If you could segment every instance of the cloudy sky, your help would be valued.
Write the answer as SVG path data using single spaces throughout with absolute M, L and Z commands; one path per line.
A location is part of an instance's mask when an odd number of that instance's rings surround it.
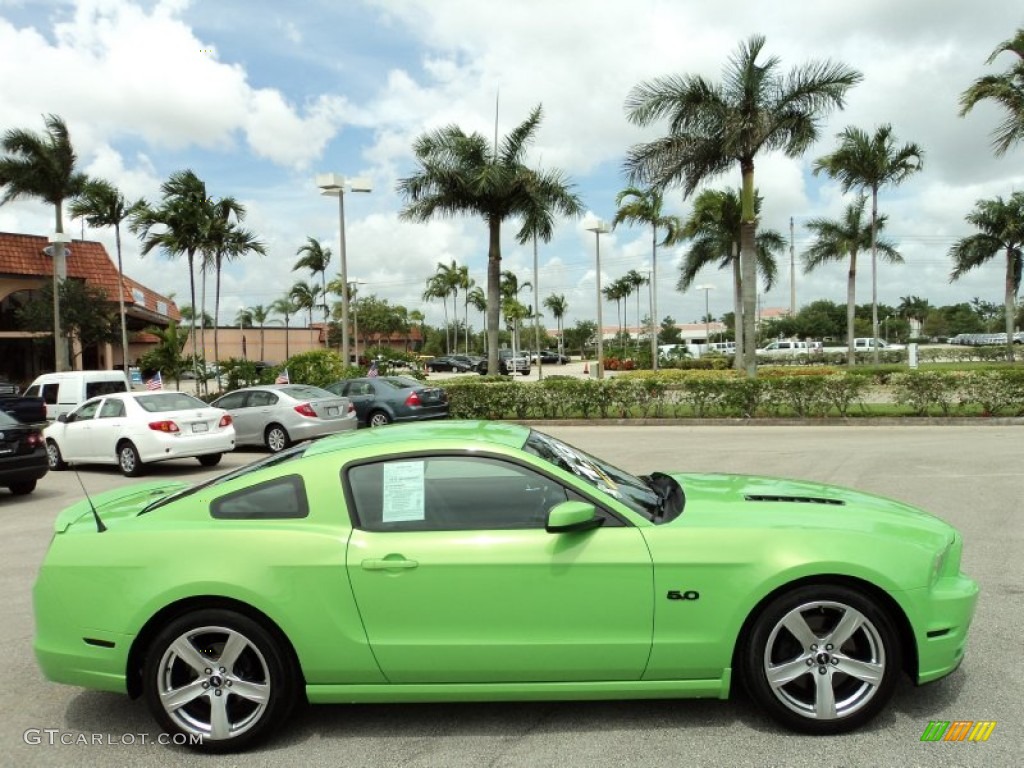
M 59 113 L 67 122 L 84 171 L 116 183 L 128 197 L 157 198 L 160 183 L 176 170 L 191 168 L 205 180 L 211 196 L 235 196 L 249 208 L 247 224 L 267 242 L 269 256 L 232 265 L 224 276 L 222 319 L 243 306 L 270 303 L 306 274 L 292 272 L 296 249 L 311 235 L 338 251 L 337 202 L 319 195 L 313 176 L 326 171 L 372 178 L 374 192 L 345 197 L 349 278 L 366 282 L 360 291 L 423 310 L 432 322 L 442 319 L 440 304 L 424 305 L 420 295 L 438 262 L 467 264 L 476 283 L 486 285 L 486 226 L 468 217 L 422 224 L 400 222 L 396 180 L 412 172 L 411 144 L 423 131 L 451 124 L 493 135 L 496 94 L 500 94 L 499 130 L 504 134 L 542 103 L 545 116 L 529 162 L 566 172 L 592 216 L 613 217 L 615 194 L 626 185 L 620 169 L 627 147 L 663 133 L 660 127 L 643 132 L 626 121 L 622 102 L 633 85 L 664 74 L 700 73 L 716 80 L 741 39 L 763 33 L 768 54 L 780 56 L 784 69 L 815 59 L 839 60 L 864 73 L 843 111 L 830 115 L 818 144 L 799 160 L 765 155 L 756 165 L 756 183 L 765 199 L 762 224 L 788 235 L 794 219 L 798 305 L 823 297 L 845 302 L 845 267 L 835 266 L 804 276 L 798 258 L 810 241 L 803 223 L 814 216 L 838 216 L 847 201 L 828 179 L 810 175 L 812 160 L 835 148 L 835 134 L 850 124 L 867 130 L 888 121 L 901 141 L 916 141 L 925 151 L 924 170 L 899 188 L 883 190 L 879 209 L 889 217 L 888 232 L 907 262 L 879 268 L 879 300 L 895 304 L 902 295 L 919 295 L 938 305 L 980 298 L 1001 303 L 1002 272 L 997 262 L 950 286 L 948 246 L 970 231 L 962 220 L 976 200 L 1024 188 L 1024 146 L 995 159 L 989 135 L 1002 113 L 985 104 L 959 119 L 957 97 L 977 76 L 1009 68 L 1009 54 L 986 67 L 989 52 L 1024 23 L 1020 0 L 912 0 L 847 3 L 793 1 L 575 0 L 304 0 L 288 4 L 263 0 L 77 0 L 0 0 L 0 128 L 43 129 L 42 114 Z M 582 220 L 565 220 L 540 251 L 539 295 L 565 294 L 569 322 L 596 317 L 594 239 Z M 649 230 L 621 227 L 601 242 L 602 282 L 651 267 Z M 137 242 L 128 237 L 124 262 L 128 275 L 188 303 L 188 279 L 184 265 L 156 253 L 140 259 Z M 703 314 L 704 293 L 675 291 L 682 247 L 659 252 L 658 314 L 689 323 Z M 27 200 L 0 207 L 0 231 L 48 234 L 53 212 Z M 515 245 L 511 225 L 503 234 L 503 266 L 532 281 L 532 250 Z M 710 311 L 717 316 L 732 309 L 727 273 L 709 269 L 698 281 L 713 286 Z M 789 306 L 789 253 L 785 253 L 777 286 L 761 298 L 764 307 Z M 665 197 L 668 211 L 686 216 L 691 203 L 672 189 Z M 862 261 L 857 300 L 870 301 L 870 267 Z M 102 240 L 113 255 L 112 232 L 87 230 L 86 237 Z M 739 184 L 738 169 L 713 181 L 715 188 Z M 615 317 L 615 306 L 605 306 L 605 322 Z M 65 225 L 79 237 L 79 221 Z

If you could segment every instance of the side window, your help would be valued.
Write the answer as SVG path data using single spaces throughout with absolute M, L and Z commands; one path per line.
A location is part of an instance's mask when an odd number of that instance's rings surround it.
M 244 392 L 235 392 L 224 396 L 216 403 L 216 407 L 228 410 L 237 409 L 245 406 L 245 401 L 248 393 Z
M 47 405 L 48 404 L 53 405 L 57 403 L 57 397 L 59 385 L 58 383 L 52 383 L 43 385 L 41 395 Z
M 85 403 L 74 412 L 75 421 L 79 421 L 91 419 L 94 417 L 102 401 L 98 399 Z
M 272 392 L 264 391 L 252 391 L 249 396 L 248 407 L 264 407 L 273 405 L 278 402 L 278 396 Z
M 108 399 L 103 402 L 98 418 L 113 418 L 125 416 L 125 406 L 123 401 L 115 399 Z
M 39 386 L 37 385 L 32 385 L 26 389 L 23 395 L 25 397 L 40 397 Z
M 347 470 L 347 479 L 359 526 L 368 531 L 408 531 L 499 530 L 544 528 L 550 507 L 570 499 L 566 489 L 556 481 L 527 468 L 506 461 L 484 457 L 441 456 L 409 459 L 360 465 Z
M 293 519 L 307 517 L 309 512 L 308 502 L 302 477 L 298 475 L 291 475 L 263 482 L 257 485 L 241 489 L 214 500 L 210 507 L 211 516 L 216 519 L 243 520 Z

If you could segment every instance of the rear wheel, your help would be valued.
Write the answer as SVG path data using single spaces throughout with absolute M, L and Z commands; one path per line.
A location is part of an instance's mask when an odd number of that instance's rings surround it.
M 30 480 L 26 481 L 20 481 L 11 483 L 8 487 L 13 495 L 26 495 L 32 493 L 36 487 L 38 481 L 34 480 Z
M 758 615 L 749 634 L 740 662 L 749 693 L 772 717 L 792 729 L 813 734 L 833 734 L 853 730 L 877 715 L 892 695 L 901 667 L 901 646 L 890 617 L 860 591 L 837 585 L 808 585 L 777 597 Z
M 125 476 L 132 477 L 140 475 L 143 470 L 143 463 L 135 446 L 130 441 L 124 441 L 118 448 L 118 464 L 120 469 Z
M 259 623 L 239 613 L 221 609 L 206 609 L 182 616 L 169 624 L 156 638 L 148 649 L 143 670 L 143 691 L 151 713 L 167 733 L 202 737 L 200 747 L 206 751 L 223 752 L 243 749 L 266 737 L 287 718 L 296 701 L 299 675 L 282 644 Z
M 204 467 L 213 467 L 220 463 L 223 454 L 208 454 L 197 457 L 200 464 Z
M 67 465 L 63 458 L 60 450 L 57 444 L 54 440 L 50 439 L 46 441 L 47 456 L 49 468 L 53 471 L 61 471 L 66 469 Z
M 277 453 L 287 448 L 291 442 L 287 432 L 282 426 L 275 424 L 268 426 L 265 432 L 265 443 L 267 448 L 273 453 Z
M 383 426 L 388 424 L 392 421 L 390 417 L 385 411 L 376 410 L 371 413 L 368 418 L 368 424 L 371 428 Z

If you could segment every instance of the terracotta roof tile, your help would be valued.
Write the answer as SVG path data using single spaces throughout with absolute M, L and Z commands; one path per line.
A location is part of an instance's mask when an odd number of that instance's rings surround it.
M 42 277 L 53 276 L 52 260 L 42 252 L 49 244 L 48 237 L 0 232 L 0 275 Z M 73 255 L 68 260 L 68 277 L 82 279 L 89 285 L 103 290 L 112 302 L 117 301 L 118 275 L 116 266 L 102 244 L 96 241 L 73 240 L 69 245 Z M 127 306 L 136 306 L 175 320 L 180 320 L 180 311 L 172 300 L 153 291 L 125 275 L 125 287 L 124 300 Z

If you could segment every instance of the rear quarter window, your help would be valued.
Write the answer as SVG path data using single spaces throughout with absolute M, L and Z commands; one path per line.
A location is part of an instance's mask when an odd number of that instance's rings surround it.
M 211 516 L 216 519 L 233 520 L 260 520 L 305 518 L 310 513 L 303 478 L 299 475 L 288 475 L 232 492 L 213 501 L 210 508 Z

